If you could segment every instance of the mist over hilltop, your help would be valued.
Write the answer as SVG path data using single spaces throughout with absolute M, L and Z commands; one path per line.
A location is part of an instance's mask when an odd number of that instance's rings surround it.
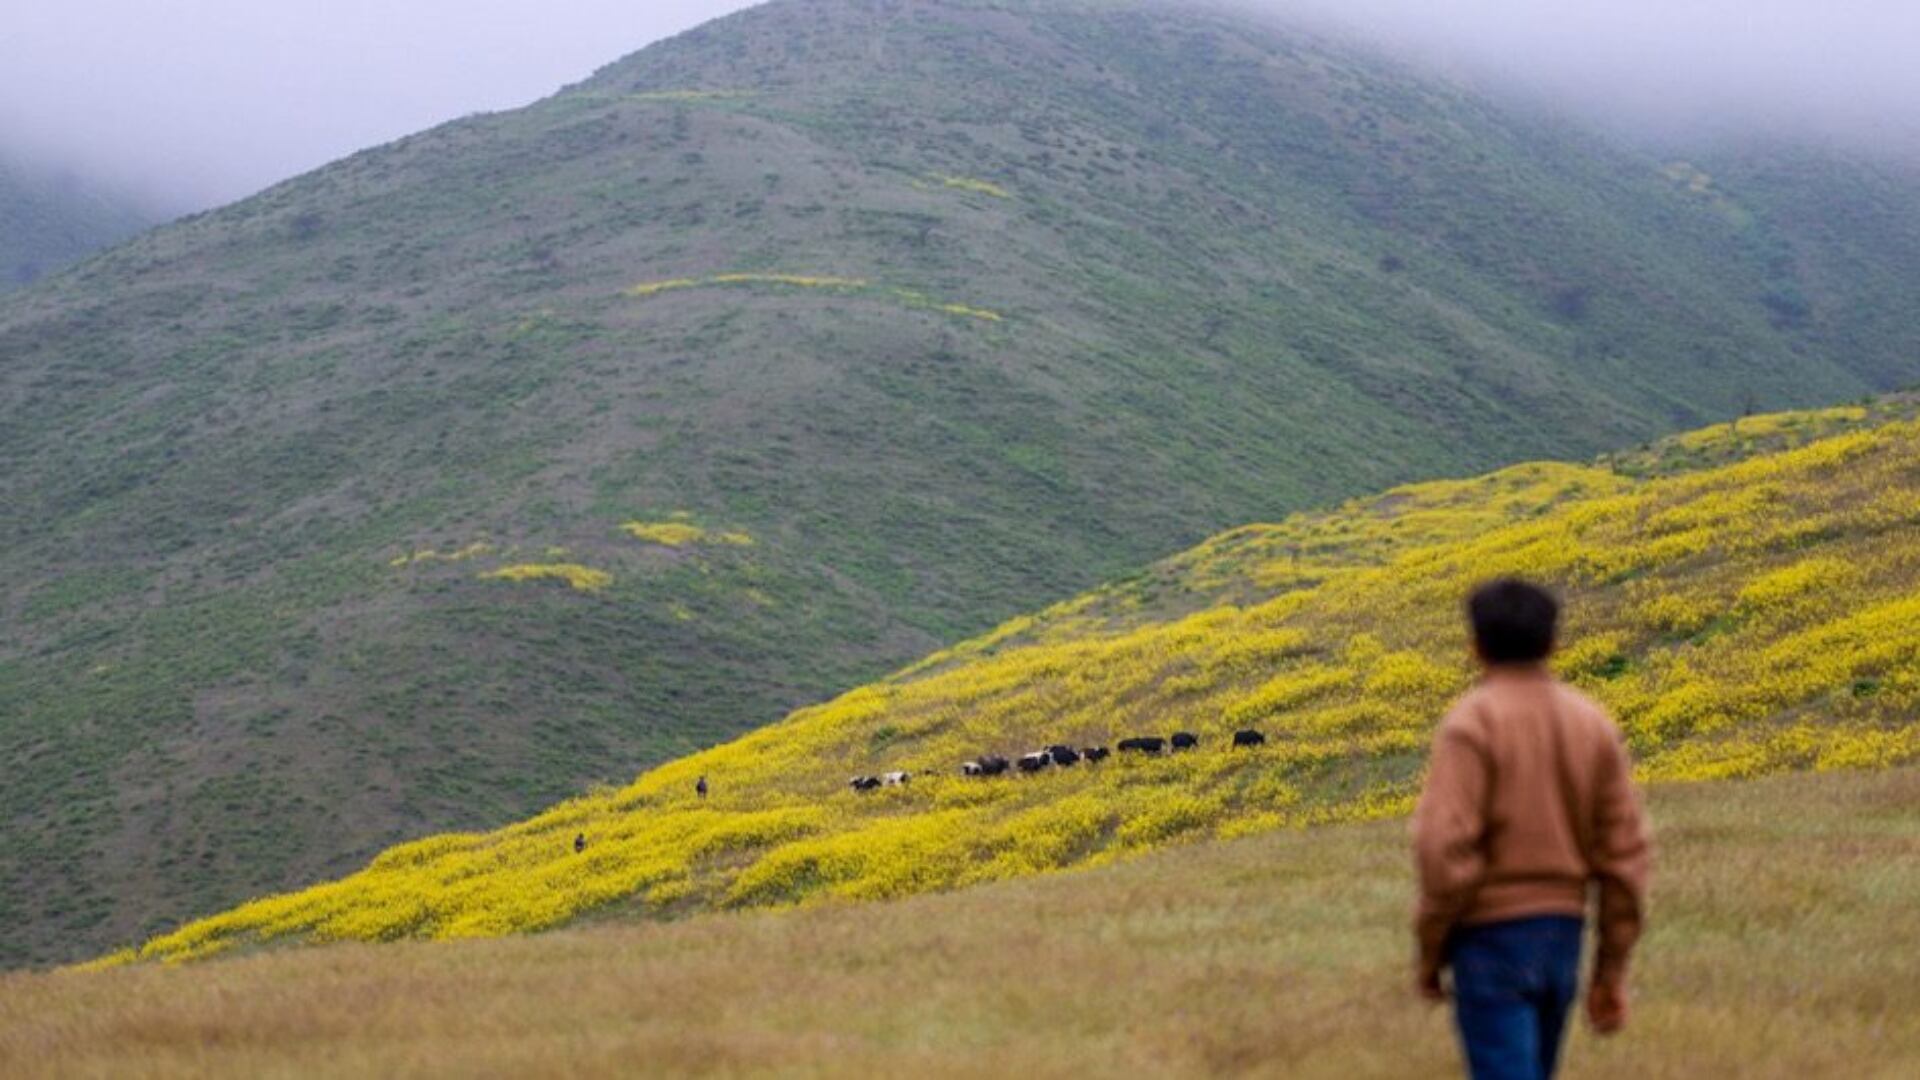
M 133 0 L 80 0 L 69 4 L 20 7 L 0 42 L 0 145 L 11 145 L 133 189 L 171 211 L 222 204 L 339 157 L 469 113 L 523 105 L 652 41 L 751 5 L 740 0 L 656 0 L 642 5 L 603 0 L 421 0 L 403 5 L 305 0 L 263 5 L 224 0 L 158 5 Z M 1903 53 L 1920 35 L 1920 9 L 1883 0 L 1690 0 L 1540 5 L 1517 0 L 1229 0 L 1227 6 L 1364 38 L 1448 74 L 1544 100 L 1632 135 L 1673 139 L 1763 132 L 1912 157 L 1920 136 L 1920 71 Z
M 1309 26 L 1346 33 L 1445 73 L 1543 101 L 1629 136 L 1665 140 L 1758 136 L 1803 140 L 1911 159 L 1920 154 L 1920 68 L 1911 62 L 1912 43 L 1920 39 L 1920 7 L 1881 0 L 1619 0 L 1548 5 L 1518 0 L 1227 0 L 1230 8 L 1280 16 Z

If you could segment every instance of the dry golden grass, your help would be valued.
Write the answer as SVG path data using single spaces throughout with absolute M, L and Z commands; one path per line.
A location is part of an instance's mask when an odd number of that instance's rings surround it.
M 538 936 L 451 944 L 354 945 L 269 952 L 197 965 L 0 978 L 0 1075 L 575 1075 L 653 1073 L 1184 1075 L 1224 1073 L 1349 1076 L 1435 1075 L 1455 1068 L 1447 1020 L 1406 993 L 1408 875 L 1400 822 L 1279 833 L 1167 852 L 1128 864 L 881 904 L 701 917 L 674 924 L 598 925 Z M 1920 1076 L 1920 998 L 1912 901 L 1920 892 L 1920 770 L 1664 787 L 1652 799 L 1662 841 L 1653 930 L 1637 974 L 1637 1015 L 1627 1035 L 1602 1044 L 1579 1032 L 1569 1053 L 1572 1076 Z

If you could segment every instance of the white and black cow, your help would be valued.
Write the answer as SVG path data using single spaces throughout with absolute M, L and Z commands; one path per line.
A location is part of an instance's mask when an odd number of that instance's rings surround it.
M 856 776 L 849 781 L 849 787 L 856 792 L 867 792 L 876 790 L 882 786 L 882 778 L 875 776 Z

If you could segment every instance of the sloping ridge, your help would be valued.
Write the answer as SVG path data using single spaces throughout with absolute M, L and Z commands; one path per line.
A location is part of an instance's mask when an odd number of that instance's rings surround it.
M 1558 669 L 1615 710 L 1646 779 L 1717 779 L 1793 769 L 1876 768 L 1920 758 L 1920 427 L 1910 401 L 1877 407 L 1749 418 L 1590 467 L 1531 463 L 1472 480 L 1413 485 L 1331 511 L 1229 532 L 1131 582 L 1089 594 L 753 734 L 494 833 L 437 836 L 390 849 L 357 875 L 199 921 L 106 961 L 195 958 L 264 942 L 485 936 L 540 929 L 604 909 L 635 917 L 710 909 L 889 897 L 1124 858 L 1171 843 L 1401 813 L 1409 807 L 1433 721 L 1469 679 L 1457 605 L 1473 582 L 1508 573 L 1549 581 L 1568 596 L 1571 626 Z M 1034 776 L 963 777 L 962 761 L 1060 743 L 1083 746 L 1186 729 L 1200 737 L 1196 750 L 1046 768 Z M 847 776 L 910 771 L 908 784 L 850 791 Z M 1265 746 L 1235 749 L 1231 732 L 1263 732 Z
M 1854 302 L 1897 293 L 1916 258 L 1914 185 L 1889 180 L 1846 187 L 1859 212 L 1824 214 L 1821 193 L 1852 166 L 1707 177 L 1490 104 L 1344 47 L 1223 17 L 1124 4 L 774 2 L 648 49 L 531 108 L 462 120 L 352 157 L 233 206 L 162 229 L 0 302 L 0 964 L 70 958 L 260 893 L 341 874 L 399 838 L 442 829 L 491 827 L 747 730 L 1232 526 L 1416 479 L 1541 457 L 1575 457 L 1761 405 L 1846 401 L 1920 376 L 1912 305 Z

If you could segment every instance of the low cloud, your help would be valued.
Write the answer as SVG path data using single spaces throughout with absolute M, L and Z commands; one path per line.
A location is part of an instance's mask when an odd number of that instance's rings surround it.
M 745 0 L 224 0 L 22 0 L 9 6 L 0 35 L 0 150 L 40 159 L 145 195 L 169 210 L 189 210 L 226 202 L 358 150 L 473 112 L 514 107 L 542 97 L 653 40 L 744 6 Z
M 357 150 L 472 112 L 514 107 L 539 98 L 660 37 L 749 5 L 747 0 L 66 0 L 11 5 L 0 38 L 0 151 L 25 152 L 147 196 L 168 211 L 195 209 L 230 200 Z M 1237 0 L 1239 6 L 1357 35 L 1481 86 L 1544 98 L 1592 119 L 1636 132 L 1683 138 L 1735 130 L 1833 138 L 1914 155 L 1920 144 L 1920 66 L 1910 55 L 1920 36 L 1920 5 L 1897 0 Z
M 1451 74 L 1503 91 L 1526 93 L 1610 126 L 1673 139 L 1746 132 L 1834 140 L 1911 155 L 1920 149 L 1920 66 L 1913 54 L 1920 37 L 1920 5 L 1901 0 L 1310 0 L 1239 0 L 1238 6 L 1344 31 Z

